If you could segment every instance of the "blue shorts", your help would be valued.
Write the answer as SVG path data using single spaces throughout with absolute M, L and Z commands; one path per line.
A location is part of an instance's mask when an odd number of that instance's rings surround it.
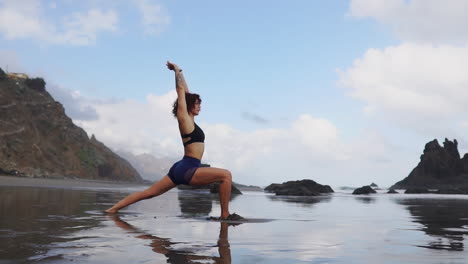
M 175 163 L 170 169 L 168 175 L 171 180 L 177 185 L 184 184 L 189 185 L 190 182 L 196 170 L 200 167 L 201 163 L 202 162 L 198 159 L 192 157 L 186 156 L 184 156 L 183 159 Z

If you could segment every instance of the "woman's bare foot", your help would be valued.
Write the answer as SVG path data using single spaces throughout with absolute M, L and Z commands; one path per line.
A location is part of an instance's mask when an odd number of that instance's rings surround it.
M 118 212 L 118 210 L 110 208 L 104 211 L 107 213 L 114 214 Z
M 240 221 L 244 220 L 244 217 L 242 217 L 239 215 L 235 213 L 234 213 L 232 214 L 231 214 L 225 218 L 225 220 L 236 221 Z
M 228 213 L 222 213 L 220 217 L 220 219 L 227 219 L 225 218 L 229 217 L 230 214 Z

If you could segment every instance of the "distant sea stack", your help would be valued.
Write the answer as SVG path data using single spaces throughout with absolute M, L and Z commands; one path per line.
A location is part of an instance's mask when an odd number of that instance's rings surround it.
M 378 193 L 369 185 L 365 186 L 363 186 L 354 190 L 352 194 L 355 195 L 360 195 L 367 194 Z
M 438 141 L 435 139 L 429 142 L 425 146 L 424 151 L 420 158 L 420 162 L 405 179 L 394 184 L 390 189 L 414 189 L 423 188 L 438 189 L 457 188 L 461 186 L 468 186 L 468 154 L 465 154 L 461 159 L 458 150 L 458 143 L 456 139 L 452 142 L 446 138 L 443 144 L 443 147 L 439 145 Z
M 18 171 L 17 175 L 32 177 L 97 179 L 101 180 L 142 182 L 142 179 L 136 170 L 125 160 L 121 158 L 93 136 L 91 140 L 83 129 L 73 124 L 72 120 L 66 116 L 63 106 L 52 98 L 45 88 L 45 81 L 41 78 L 30 79 L 26 74 L 6 74 L 0 70 L 0 171 Z
M 327 185 L 323 185 L 319 184 L 312 180 L 305 179 L 300 181 L 291 181 L 285 182 L 281 184 L 271 184 L 265 188 L 265 192 L 271 192 L 277 195 L 294 196 L 317 196 L 326 193 L 334 193 L 333 189 Z

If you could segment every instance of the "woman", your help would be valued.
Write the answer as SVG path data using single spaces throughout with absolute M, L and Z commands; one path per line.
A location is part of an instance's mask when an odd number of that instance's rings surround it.
M 184 155 L 183 159 L 177 162 L 172 166 L 167 175 L 147 189 L 141 192 L 136 192 L 131 194 L 117 203 L 112 207 L 106 210 L 107 213 L 116 213 L 121 209 L 129 205 L 144 199 L 148 199 L 162 194 L 180 184 L 192 185 L 193 186 L 204 185 L 216 182 L 220 182 L 219 196 L 221 207 L 221 214 L 220 219 L 227 219 L 231 220 L 238 219 L 238 215 L 229 213 L 229 201 L 231 194 L 232 177 L 230 171 L 223 169 L 207 167 L 200 168 L 200 164 L 204 151 L 204 141 L 205 135 L 199 126 L 195 123 L 194 118 L 199 114 L 201 101 L 199 94 L 190 94 L 181 69 L 175 64 L 168 61 L 167 64 L 168 69 L 174 71 L 176 83 L 177 99 L 173 106 L 173 113 L 177 119 L 184 147 Z

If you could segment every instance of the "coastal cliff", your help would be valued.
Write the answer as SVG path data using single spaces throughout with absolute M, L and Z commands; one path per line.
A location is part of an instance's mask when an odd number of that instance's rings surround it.
M 90 139 L 83 129 L 75 125 L 65 113 L 64 107 L 58 102 L 46 91 L 44 79 L 38 78 L 31 79 L 27 77 L 7 75 L 0 69 L 0 172 L 31 177 L 58 178 L 74 178 L 119 181 L 141 182 L 142 179 L 137 171 L 125 160 L 114 153 L 102 143 L 98 141 L 94 135 Z
M 447 139 L 443 142 L 443 146 L 440 146 L 438 141 L 435 139 L 426 144 L 423 153 L 420 158 L 420 162 L 405 179 L 394 184 L 391 188 L 396 189 L 424 188 L 437 189 L 468 187 L 468 154 L 465 154 L 463 158 L 461 158 L 458 150 L 458 143 L 456 139 L 453 142 Z

